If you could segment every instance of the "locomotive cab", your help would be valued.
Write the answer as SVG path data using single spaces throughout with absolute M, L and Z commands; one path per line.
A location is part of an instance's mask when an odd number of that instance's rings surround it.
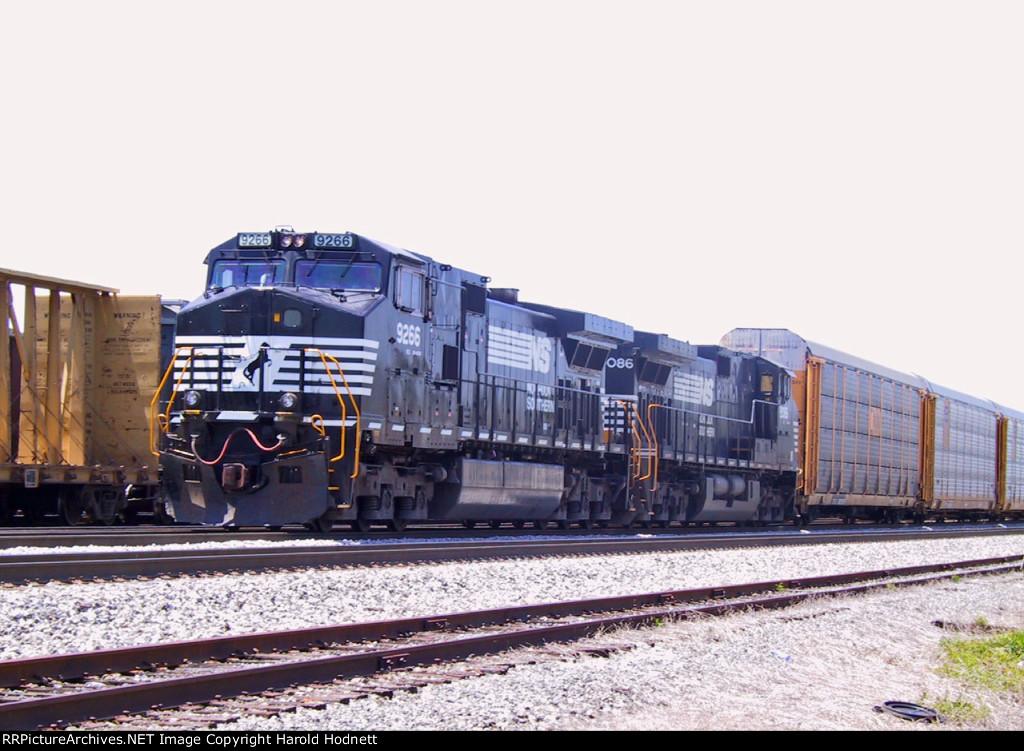
M 342 473 L 351 475 L 358 463 L 360 402 L 371 390 L 379 342 L 365 337 L 365 321 L 386 297 L 388 277 L 395 254 L 383 246 L 350 234 L 276 232 L 244 233 L 212 250 L 207 258 L 208 277 L 205 295 L 180 310 L 174 360 L 165 378 L 164 401 L 158 420 L 166 502 L 177 521 L 230 525 L 270 525 L 317 520 L 335 506 Z

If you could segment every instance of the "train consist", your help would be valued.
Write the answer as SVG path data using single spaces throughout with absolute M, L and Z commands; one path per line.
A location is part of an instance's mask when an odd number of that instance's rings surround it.
M 788 331 L 744 329 L 729 333 L 719 345 L 697 346 L 596 315 L 518 300 L 517 290 L 488 288 L 489 278 L 354 234 L 302 233 L 282 229 L 240 234 L 210 251 L 206 292 L 178 313 L 176 351 L 152 410 L 152 450 L 160 455 L 164 501 L 176 521 L 231 526 L 303 524 L 322 531 L 341 521 L 361 530 L 428 520 L 570 526 L 805 521 L 823 513 L 851 518 L 1024 515 L 1024 415 L 805 342 Z
M 321 531 L 341 521 L 361 530 L 428 520 L 570 526 L 807 521 L 819 516 L 874 520 L 1024 517 L 1024 414 L 806 341 L 785 329 L 736 329 L 715 346 L 696 346 L 591 314 L 520 301 L 516 290 L 488 288 L 488 278 L 353 234 L 275 232 L 241 234 L 210 251 L 207 291 L 180 311 L 175 353 L 169 347 L 179 301 L 119 297 L 110 289 L 0 269 L 0 300 L 9 311 L 7 350 L 0 352 L 0 520 L 36 521 L 55 513 L 66 524 L 129 520 L 139 511 L 169 509 L 177 521 L 240 526 L 302 523 Z M 21 322 L 13 310 L 12 283 L 25 291 Z

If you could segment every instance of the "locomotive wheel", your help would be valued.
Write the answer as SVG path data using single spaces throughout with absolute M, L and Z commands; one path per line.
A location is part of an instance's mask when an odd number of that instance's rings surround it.
M 523 529 L 525 525 L 525 522 L 521 520 L 517 520 L 513 521 L 513 527 L 516 529 Z
M 568 520 L 557 520 L 557 525 L 560 530 L 568 530 L 572 524 Z
M 409 520 L 397 518 L 389 519 L 387 524 L 388 530 L 399 533 L 405 530 Z
M 534 529 L 538 531 L 544 531 L 548 526 L 548 520 L 534 520 L 533 525 Z
M 61 490 L 58 502 L 58 515 L 62 524 L 69 526 L 78 526 L 86 524 L 90 521 L 86 491 L 79 491 L 71 489 Z
M 351 526 L 353 530 L 362 533 L 369 532 L 372 526 L 371 520 L 359 517 L 351 521 Z
M 492 520 L 488 522 L 491 529 L 499 529 L 503 523 L 499 520 Z
M 593 520 L 588 517 L 579 520 L 578 524 L 580 528 L 589 530 L 593 528 L 594 524 Z
M 476 524 L 475 520 L 463 520 L 462 525 L 468 530 L 474 529 Z
M 120 520 L 120 514 L 115 514 L 110 516 L 101 516 L 96 520 L 101 524 L 107 526 L 111 526 L 118 523 Z
M 311 531 L 319 533 L 326 533 L 331 531 L 333 527 L 333 520 L 320 517 L 304 524 L 305 527 Z

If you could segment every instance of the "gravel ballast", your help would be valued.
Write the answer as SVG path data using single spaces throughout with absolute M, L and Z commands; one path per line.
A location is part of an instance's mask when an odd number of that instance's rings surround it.
M 302 711 L 266 722 L 275 727 L 317 727 L 322 729 L 627 727 L 635 718 L 639 727 L 750 727 L 748 713 L 760 714 L 759 727 L 891 727 L 895 719 L 873 715 L 864 721 L 860 705 L 894 699 L 914 701 L 938 691 L 928 667 L 917 678 L 904 662 L 920 659 L 929 666 L 943 632 L 929 623 L 985 618 L 994 625 L 1024 627 L 1024 589 L 1020 575 L 977 579 L 844 600 L 825 600 L 769 615 L 760 614 L 671 626 L 634 636 L 639 646 L 606 659 L 588 658 L 517 667 L 507 676 L 466 680 L 386 700 L 369 699 L 319 712 Z M 424 615 L 541 602 L 745 582 L 1021 554 L 1024 544 L 1017 536 L 970 539 L 853 544 L 379 567 L 173 578 L 167 580 L 42 584 L 5 588 L 0 597 L 0 656 L 4 659 L 242 633 Z M 833 706 L 838 693 L 862 692 L 854 705 L 858 720 L 844 726 L 843 714 L 852 699 L 838 701 L 826 720 L 816 711 L 757 713 L 757 707 L 806 703 Z M 801 698 L 798 688 L 816 685 L 818 689 Z M 821 682 L 825 679 L 850 683 L 846 689 Z M 807 671 L 823 673 L 817 683 L 807 678 Z M 866 673 L 859 676 L 852 668 L 864 664 Z M 805 619 L 793 616 L 810 607 Z
M 713 730 L 902 730 L 953 729 L 963 726 L 913 723 L 873 711 L 873 707 L 889 700 L 909 701 L 934 707 L 939 700 L 967 701 L 989 713 L 970 727 L 1007 730 L 1024 730 L 1024 706 L 936 674 L 940 659 L 939 641 L 949 634 L 932 622 L 971 624 L 984 617 L 994 627 L 1024 627 L 1024 582 L 1019 574 L 938 584 L 860 596 L 816 600 L 784 610 L 665 625 L 661 628 L 613 634 L 594 641 L 633 645 L 606 658 L 587 657 L 517 666 L 504 676 L 489 676 L 419 689 L 419 693 L 397 693 L 390 699 L 376 697 L 268 718 L 245 718 L 220 729 L 257 730 Z

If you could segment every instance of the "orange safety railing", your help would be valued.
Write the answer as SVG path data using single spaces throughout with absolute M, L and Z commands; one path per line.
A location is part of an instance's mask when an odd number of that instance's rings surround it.
M 176 395 L 190 365 L 196 354 L 195 347 L 179 347 L 175 352 L 161 381 L 156 390 L 150 406 L 150 453 L 155 456 L 160 456 L 156 438 L 157 426 L 159 423 L 159 432 L 165 434 L 169 432 L 170 411 Z M 173 389 L 167 405 L 166 412 L 158 413 L 159 398 L 162 391 L 173 371 L 180 354 L 187 349 L 192 351 L 182 368 L 182 372 Z
M 653 462 L 649 448 L 646 455 L 648 462 L 648 469 L 647 474 L 643 474 L 643 468 L 642 464 L 644 456 L 643 445 L 645 438 L 648 446 L 653 446 L 651 436 L 642 417 L 637 410 L 634 403 L 617 400 L 626 410 L 630 425 L 636 439 L 638 446 L 631 449 L 631 455 L 634 459 L 636 468 L 631 477 L 635 480 L 645 480 L 652 476 L 653 471 Z M 638 424 L 640 429 L 636 429 Z
M 177 349 L 158 387 L 150 406 L 150 451 L 155 456 L 159 456 L 157 441 L 157 432 L 167 434 L 170 429 L 170 415 L 175 399 L 196 355 L 196 347 L 182 347 Z M 304 348 L 302 354 L 309 353 L 319 356 L 341 409 L 341 435 L 338 455 L 330 458 L 332 464 L 344 458 L 346 451 L 346 425 L 348 418 L 348 409 L 343 395 L 332 370 L 332 364 L 336 368 L 355 413 L 356 434 L 353 479 L 358 476 L 360 453 L 361 414 L 340 362 L 335 358 L 316 348 Z M 158 412 L 160 394 L 170 378 L 181 355 L 186 349 L 191 351 L 172 390 L 166 409 L 163 413 Z M 314 414 L 311 418 L 311 426 L 323 436 L 327 436 L 322 416 Z
M 339 461 L 345 456 L 345 440 L 347 417 L 347 409 L 342 395 L 330 367 L 329 361 L 335 365 L 347 392 L 355 413 L 355 448 L 353 472 L 350 476 L 350 480 L 356 478 L 359 472 L 361 421 L 361 414 L 340 362 L 335 358 L 316 348 L 307 348 L 302 351 L 319 355 L 342 410 L 340 449 L 339 455 L 330 459 L 331 463 Z
M 656 491 L 658 488 L 659 451 L 660 451 L 655 425 L 652 414 L 652 410 L 656 408 L 661 408 L 663 405 L 655 403 L 650 403 L 647 408 L 647 419 L 651 434 L 654 454 L 653 455 L 653 480 L 652 491 Z

